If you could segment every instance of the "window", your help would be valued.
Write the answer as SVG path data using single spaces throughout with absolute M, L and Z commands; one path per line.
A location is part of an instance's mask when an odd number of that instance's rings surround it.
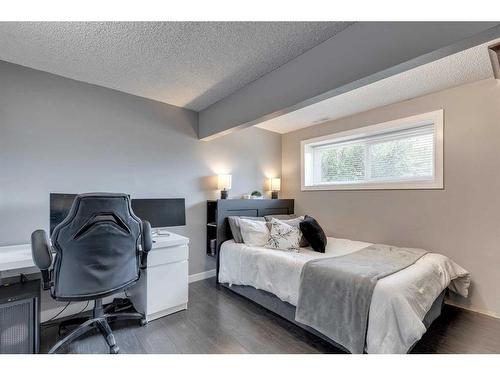
M 302 190 L 342 190 L 365 189 L 434 189 L 443 187 L 443 110 L 419 115 L 308 140 L 302 141 Z

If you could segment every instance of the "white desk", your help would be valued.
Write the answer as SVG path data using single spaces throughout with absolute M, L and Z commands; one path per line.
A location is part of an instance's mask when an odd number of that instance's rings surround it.
M 33 262 L 31 252 L 31 244 L 24 244 L 20 245 L 0 247 L 0 271 L 12 271 L 21 269 L 26 268 L 35 267 L 35 264 Z
M 153 236 L 153 247 L 148 256 L 148 269 L 142 272 L 140 280 L 131 288 L 127 291 L 136 309 L 145 314 L 148 321 L 187 308 L 188 296 L 188 249 L 189 239 L 171 232 L 169 236 Z M 31 244 L 0 247 L 0 277 L 5 273 L 9 276 L 18 272 L 28 273 L 25 269 L 33 268 L 33 272 L 37 272 L 31 256 Z

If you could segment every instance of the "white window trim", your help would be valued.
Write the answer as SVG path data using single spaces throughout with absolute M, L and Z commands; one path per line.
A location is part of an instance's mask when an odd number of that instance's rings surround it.
M 441 109 L 435 111 L 368 126 L 346 131 L 331 134 L 301 141 L 301 190 L 306 191 L 329 190 L 383 190 L 424 189 L 444 189 L 443 176 L 444 172 L 443 163 L 443 137 L 444 111 Z M 309 171 L 309 175 L 305 177 L 305 158 L 312 158 L 312 143 L 316 146 L 323 142 L 326 144 L 334 141 L 339 142 L 379 133 L 383 133 L 393 130 L 400 130 L 430 123 L 431 121 L 434 125 L 434 178 L 431 180 L 427 179 L 423 180 L 412 180 L 408 182 L 399 181 L 393 182 L 381 182 L 379 183 L 367 182 L 344 184 L 315 184 L 317 185 L 306 184 L 306 180 L 312 181 L 311 171 Z

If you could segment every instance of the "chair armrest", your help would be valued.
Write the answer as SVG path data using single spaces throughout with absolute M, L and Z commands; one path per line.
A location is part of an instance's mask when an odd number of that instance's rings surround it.
M 41 271 L 43 284 L 43 289 L 46 290 L 50 288 L 50 273 L 49 271 L 52 264 L 53 257 L 52 256 L 51 246 L 49 244 L 48 238 L 44 230 L 37 230 L 32 233 L 31 237 L 31 241 L 32 257 L 35 264 Z
M 153 242 L 152 243 L 151 227 L 150 223 L 148 221 L 144 220 L 142 222 L 141 248 L 142 246 L 141 263 L 141 268 L 143 269 L 147 268 L 147 260 L 148 252 L 151 250 Z

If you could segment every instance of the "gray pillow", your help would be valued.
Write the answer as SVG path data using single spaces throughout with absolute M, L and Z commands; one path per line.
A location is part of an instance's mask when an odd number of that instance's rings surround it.
M 265 218 L 268 223 L 268 227 L 270 230 L 270 221 L 274 218 L 287 224 L 299 229 L 300 231 L 300 222 L 304 220 L 305 218 L 304 216 L 296 217 L 289 219 L 280 219 L 279 216 L 293 216 L 291 215 L 276 215 L 274 216 L 265 216 Z M 301 236 L 301 237 L 299 245 L 301 247 L 307 247 L 310 245 L 306 238 L 302 235 Z
M 240 218 L 249 220 L 260 221 L 265 221 L 264 217 L 257 217 L 237 216 L 228 216 L 228 220 L 229 224 L 233 237 L 235 243 L 242 243 L 244 242 L 241 233 L 240 225 L 239 220 Z

